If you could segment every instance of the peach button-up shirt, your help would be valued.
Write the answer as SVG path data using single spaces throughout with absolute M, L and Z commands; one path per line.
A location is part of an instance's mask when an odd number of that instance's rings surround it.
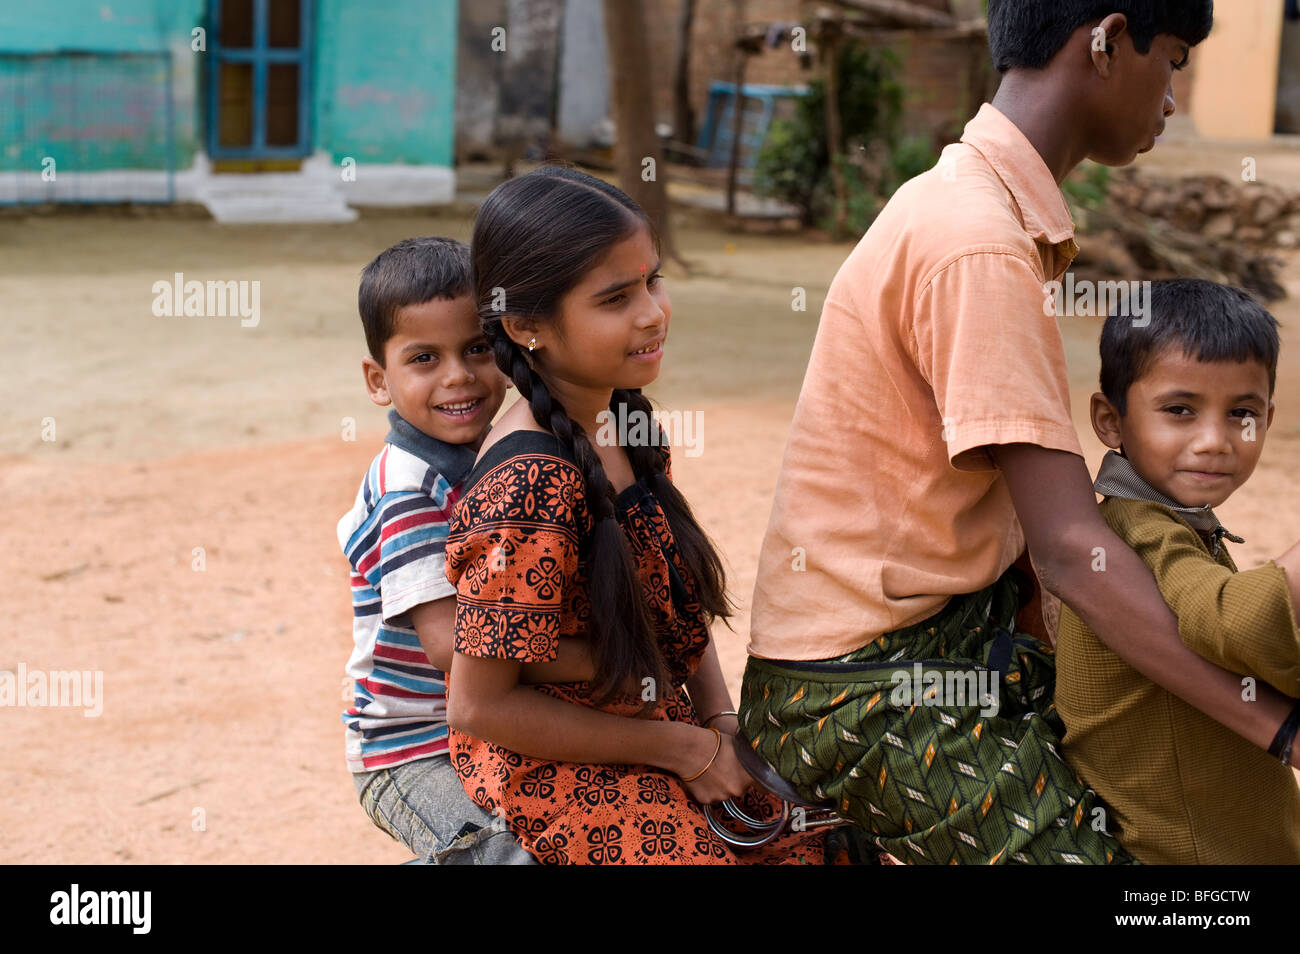
M 1043 159 L 1014 123 L 986 103 L 957 143 L 946 148 L 938 165 L 900 188 L 839 270 L 828 292 L 791 428 L 760 559 L 752 612 L 750 653 L 769 659 L 813 660 L 846 654 L 890 631 L 934 615 L 952 597 L 988 586 L 1016 560 L 1026 545 L 1005 481 L 987 449 L 990 444 L 1027 443 L 1083 455 L 1071 418 L 1063 341 L 1044 286 L 1062 275 L 1078 251 L 1068 205 Z

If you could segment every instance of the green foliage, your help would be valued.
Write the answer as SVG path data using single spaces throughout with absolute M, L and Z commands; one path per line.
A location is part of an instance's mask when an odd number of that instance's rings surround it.
M 865 232 L 883 207 L 885 200 L 879 193 L 878 184 L 874 177 L 869 176 L 862 167 L 841 158 L 846 182 L 846 224 L 856 235 Z M 817 221 L 820 227 L 829 232 L 834 232 L 833 185 L 828 183 L 824 199 L 817 207 Z
M 790 120 L 776 120 L 770 125 L 767 138 L 754 169 L 755 190 L 762 195 L 772 196 L 794 204 L 809 213 L 822 178 L 829 170 L 826 142 L 822 136 L 809 134 L 809 122 L 801 107 L 798 115 Z
M 1111 180 L 1111 171 L 1108 167 L 1092 162 L 1085 162 L 1062 185 L 1062 189 L 1071 208 L 1075 213 L 1077 219 L 1079 210 L 1097 209 L 1104 205 Z
M 938 157 L 929 142 L 922 137 L 912 136 L 901 139 L 892 147 L 890 154 L 890 179 L 887 184 L 888 194 L 892 194 L 902 184 L 933 167 L 938 162 Z
M 841 169 L 845 179 L 848 228 L 860 233 L 867 229 L 894 190 L 906 180 L 933 166 L 937 158 L 927 142 L 914 138 L 900 139 L 903 89 L 895 78 L 899 63 L 891 51 L 847 45 L 839 53 L 839 107 L 845 155 L 841 157 Z M 801 207 L 806 225 L 815 223 L 829 229 L 833 223 L 835 197 L 826 127 L 824 81 L 819 79 L 809 84 L 809 93 L 798 101 L 792 118 L 774 121 L 756 164 L 754 177 L 755 191 Z

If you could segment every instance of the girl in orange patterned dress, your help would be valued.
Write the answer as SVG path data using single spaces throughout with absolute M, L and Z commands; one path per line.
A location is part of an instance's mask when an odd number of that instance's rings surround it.
M 446 549 L 448 579 L 458 588 L 454 661 L 447 685 L 452 760 L 471 799 L 509 824 L 524 846 L 543 863 L 704 864 L 825 862 L 825 832 L 790 833 L 758 851 L 735 853 L 708 828 L 700 805 L 743 796 L 758 815 L 764 806 L 729 744 L 738 727 L 708 625 L 731 614 L 721 561 L 670 478 L 667 444 L 640 389 L 657 378 L 672 309 L 660 276 L 659 241 L 645 213 L 620 190 L 573 169 L 545 167 L 494 189 L 478 212 L 472 244 L 480 316 L 499 365 L 523 395 L 491 429 L 452 518 Z M 519 683 L 520 666 L 529 661 L 554 659 L 560 637 L 586 639 L 594 667 L 589 682 L 528 686 Z M 636 442 L 604 439 L 618 421 L 632 421 Z

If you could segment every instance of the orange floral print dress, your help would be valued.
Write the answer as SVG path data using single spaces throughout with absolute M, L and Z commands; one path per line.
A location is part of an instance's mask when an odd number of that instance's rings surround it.
M 465 654 L 530 662 L 555 659 L 560 637 L 584 637 L 590 610 L 585 559 L 592 522 L 586 508 L 583 475 L 561 443 L 551 434 L 518 430 L 495 444 L 473 470 L 452 516 L 446 548 L 447 578 L 458 588 L 456 651 Z M 700 805 L 692 800 L 675 774 L 645 765 L 567 763 L 532 758 L 451 729 L 450 756 L 468 795 L 486 810 L 505 818 L 524 847 L 544 864 L 650 864 L 825 863 L 824 832 L 790 833 L 760 850 L 735 853 L 708 828 Z M 700 724 L 683 685 L 699 664 L 710 634 L 661 509 L 643 476 L 618 497 L 617 517 L 633 553 L 673 686 L 659 690 L 660 704 L 653 718 Z M 596 706 L 587 683 L 537 685 L 537 691 L 579 705 L 630 716 L 640 710 L 640 696 Z M 772 809 L 753 794 L 750 808 L 762 816 Z

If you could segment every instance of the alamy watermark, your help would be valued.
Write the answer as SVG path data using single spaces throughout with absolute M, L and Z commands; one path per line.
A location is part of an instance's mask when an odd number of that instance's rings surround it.
M 260 280 L 185 281 L 183 273 L 174 273 L 173 281 L 160 280 L 153 283 L 152 290 L 155 297 L 152 304 L 152 312 L 155 317 L 241 317 L 241 327 L 256 327 L 260 321 Z
M 941 671 L 933 669 L 926 670 L 918 661 L 909 669 L 896 670 L 891 676 L 893 687 L 890 694 L 890 704 L 901 708 L 917 705 L 932 707 L 954 707 L 979 706 L 981 716 L 990 717 L 998 713 L 1000 706 L 1000 675 L 996 670 L 982 669 Z
M 69 890 L 53 892 L 50 897 L 51 908 L 49 918 L 52 925 L 119 925 L 130 926 L 134 934 L 149 934 L 151 929 L 151 891 L 145 890 L 98 891 L 82 890 L 79 884 L 72 883 Z
M 616 414 L 608 410 L 602 411 L 597 415 L 598 430 L 595 436 L 596 443 L 601 446 L 682 446 L 686 457 L 699 457 L 703 451 L 703 411 L 653 411 L 649 414 L 622 404 Z
M 103 672 L 99 670 L 72 671 L 56 670 L 28 670 L 25 663 L 19 663 L 15 671 L 0 671 L 0 707 L 40 708 L 47 707 L 82 708 L 84 718 L 100 717 L 103 710 Z
M 1151 281 L 1104 281 L 1076 280 L 1073 272 L 1067 272 L 1063 281 L 1050 281 L 1045 284 L 1043 309 L 1045 316 L 1090 317 L 1106 317 L 1114 315 L 1133 319 L 1134 328 L 1149 325 L 1151 313 Z

